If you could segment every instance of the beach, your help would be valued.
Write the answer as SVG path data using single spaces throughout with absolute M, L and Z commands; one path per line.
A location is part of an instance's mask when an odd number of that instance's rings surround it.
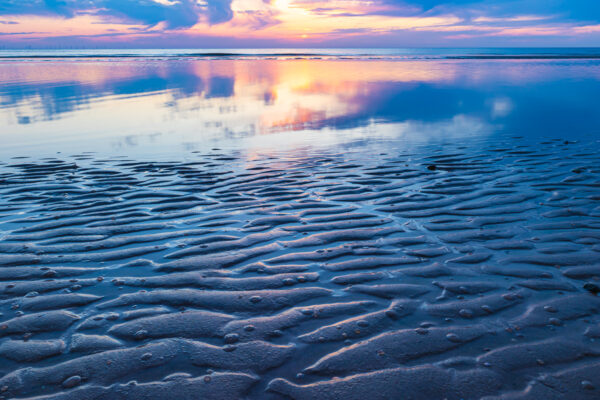
M 309 54 L 266 59 L 252 55 L 234 59 L 165 58 L 6 59 L 1 61 L 0 118 L 3 124 L 0 166 L 0 399 L 238 399 L 595 399 L 600 389 L 600 297 L 600 144 L 598 107 L 594 101 L 600 82 L 597 59 L 500 59 L 373 59 Z

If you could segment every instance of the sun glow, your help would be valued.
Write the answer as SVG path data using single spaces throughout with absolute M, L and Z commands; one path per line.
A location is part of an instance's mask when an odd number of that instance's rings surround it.
M 158 40 L 170 40 L 170 47 L 178 47 L 178 38 L 185 38 L 188 47 L 212 47 L 226 38 L 251 44 L 263 41 L 276 41 L 276 47 L 286 47 L 282 44 L 316 45 L 329 41 L 363 39 L 382 45 L 376 39 L 382 37 L 400 40 L 407 38 L 426 38 L 436 44 L 441 40 L 467 40 L 481 38 L 501 37 L 516 40 L 521 37 L 561 37 L 565 40 L 600 34 L 597 24 L 557 19 L 555 14 L 544 15 L 517 13 L 500 17 L 479 11 L 472 15 L 449 8 L 442 8 L 435 12 L 427 12 L 407 3 L 395 4 L 378 0 L 368 1 L 346 0 L 234 0 L 211 16 L 214 3 L 195 3 L 188 9 L 177 10 L 184 2 L 172 0 L 152 0 L 158 9 L 155 15 L 140 12 L 135 19 L 117 11 L 112 13 L 104 9 L 76 9 L 71 13 L 61 16 L 48 12 L 18 15 L 0 15 L 0 37 L 5 44 L 20 42 L 34 44 L 41 41 L 48 43 L 127 43 L 138 42 L 153 45 Z

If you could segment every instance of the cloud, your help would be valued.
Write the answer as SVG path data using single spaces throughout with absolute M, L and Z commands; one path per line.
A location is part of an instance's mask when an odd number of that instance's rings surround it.
M 411 6 L 428 13 L 442 12 L 453 12 L 464 16 L 473 15 L 488 15 L 492 17 L 508 17 L 516 15 L 551 15 L 562 20 L 581 21 L 600 21 L 600 1 L 590 0 L 440 0 L 380 0 L 387 4 L 398 6 Z
M 210 24 L 216 24 L 228 21 L 234 16 L 231 7 L 231 0 L 210 0 L 200 3 L 196 0 L 0 0 L 0 15 L 9 15 L 13 16 L 26 15 L 58 16 L 66 18 L 71 18 L 78 14 L 91 13 L 101 16 L 110 20 L 133 22 L 149 26 L 154 26 L 162 23 L 169 29 L 187 28 L 195 25 L 201 18 L 205 18 Z
M 41 34 L 44 32 L 0 32 L 0 36 L 13 36 L 28 35 L 37 34 Z
M 531 25 L 540 24 L 542 20 L 550 20 L 564 23 L 568 22 L 580 24 L 600 22 L 600 1 L 594 0 L 328 0 L 291 0 L 294 5 L 318 14 L 344 16 L 352 16 L 371 15 L 393 17 L 421 17 L 447 15 L 453 15 L 467 21 L 472 21 L 480 23 L 526 23 Z
M 277 18 L 277 12 L 270 10 L 240 10 L 236 12 L 236 18 L 232 22 L 232 26 L 239 27 L 245 27 L 253 31 L 262 29 L 279 24 L 280 22 Z
M 455 45 L 461 46 L 597 46 L 600 42 L 600 0 L 234 0 L 0 0 L 0 30 L 7 33 L 3 38 L 3 46 L 19 47 L 19 40 L 29 46 L 68 45 L 136 46 L 201 47 L 261 46 L 386 47 Z M 36 20 L 22 17 L 31 15 L 47 17 L 44 35 L 8 33 L 12 30 L 29 31 L 40 29 Z M 13 27 L 13 21 L 21 24 Z

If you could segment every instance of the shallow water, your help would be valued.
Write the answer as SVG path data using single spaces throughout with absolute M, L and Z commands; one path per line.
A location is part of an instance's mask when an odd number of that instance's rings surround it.
M 203 150 L 214 147 L 252 151 L 268 148 L 292 150 L 300 146 L 334 147 L 341 144 L 359 141 L 374 143 L 379 139 L 391 139 L 411 142 L 500 135 L 520 135 L 526 138 L 561 137 L 596 138 L 600 124 L 600 107 L 595 99 L 600 91 L 600 60 L 374 60 L 359 56 L 348 60 L 337 57 L 326 59 L 213 59 L 170 57 L 63 59 L 0 59 L 0 121 L 1 159 L 16 155 L 47 155 L 93 151 L 108 155 L 121 154 L 131 156 L 145 155 L 151 158 L 161 155 L 185 156 L 190 150 Z
M 600 287 L 600 158 L 597 62 L 593 60 L 286 60 L 112 59 L 0 61 L 2 137 L 0 186 L 0 398 L 103 399 L 173 398 L 418 399 L 521 399 L 598 398 L 599 389 Z

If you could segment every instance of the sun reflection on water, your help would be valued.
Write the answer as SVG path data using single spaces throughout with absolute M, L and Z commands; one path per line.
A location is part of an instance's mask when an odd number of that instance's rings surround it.
M 0 139 L 5 143 L 4 150 L 36 148 L 85 150 L 89 147 L 109 151 L 150 151 L 214 146 L 247 147 L 246 139 L 260 146 L 294 139 L 307 143 L 328 145 L 343 140 L 403 137 L 430 138 L 493 134 L 498 131 L 523 132 L 535 124 L 546 133 L 560 133 L 568 128 L 583 132 L 599 124 L 598 106 L 592 99 L 599 86 L 598 61 L 497 61 L 332 59 L 264 60 L 211 60 L 189 59 L 154 60 L 147 59 L 29 60 L 0 62 Z M 572 97 L 570 114 L 560 99 Z

